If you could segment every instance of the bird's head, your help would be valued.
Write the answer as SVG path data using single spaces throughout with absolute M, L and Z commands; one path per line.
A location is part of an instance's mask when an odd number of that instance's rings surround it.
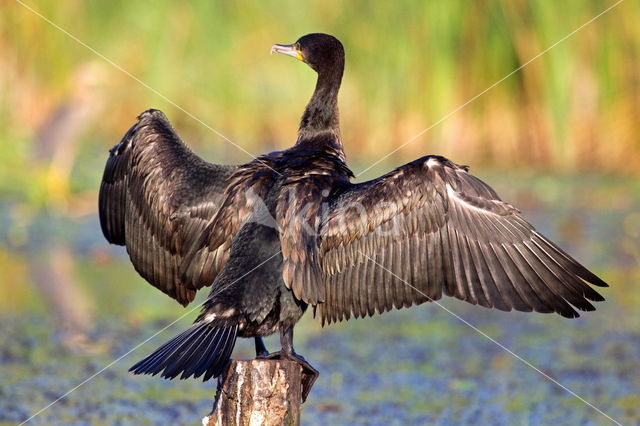
M 335 69 L 342 71 L 344 64 L 344 50 L 341 42 L 331 35 L 319 33 L 313 33 L 301 37 L 294 43 L 289 45 L 275 44 L 271 47 L 271 53 L 277 52 L 293 57 L 307 64 L 314 70 L 319 73 L 331 71 Z

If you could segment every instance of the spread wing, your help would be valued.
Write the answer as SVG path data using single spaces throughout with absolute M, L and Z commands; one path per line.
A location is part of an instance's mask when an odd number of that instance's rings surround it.
M 267 156 L 263 156 L 251 162 L 238 167 L 228 179 L 228 184 L 218 212 L 206 227 L 199 237 L 194 239 L 186 253 L 180 272 L 182 279 L 192 287 L 200 287 L 205 283 L 211 283 L 224 264 L 219 265 L 217 253 L 225 252 L 225 263 L 228 258 L 231 245 L 240 229 L 248 222 L 254 222 L 275 228 L 275 224 L 268 206 L 265 202 L 271 187 L 275 184 L 275 180 L 278 174 L 274 170 Z M 261 240 L 255 243 L 260 244 Z
M 407 164 L 376 180 L 349 186 L 333 198 L 330 211 L 320 227 L 319 257 L 324 276 L 325 301 L 317 306 L 323 323 L 370 315 L 439 299 L 443 293 L 474 304 L 505 310 L 556 312 L 566 317 L 578 317 L 575 308 L 587 311 L 595 309 L 589 301 L 602 301 L 602 297 L 587 284 L 607 285 L 525 221 L 517 209 L 501 200 L 491 188 L 459 166 L 441 157 L 428 156 Z
M 99 197 L 99 213 L 102 230 L 109 243 L 125 245 L 135 268 L 148 282 L 184 305 L 193 300 L 196 290 L 201 287 L 184 285 L 180 279 L 180 266 L 189 244 L 201 234 L 209 221 L 214 217 L 222 200 L 228 177 L 234 172 L 236 166 L 218 165 L 207 163 L 191 152 L 182 142 L 162 112 L 150 109 L 140 115 L 137 122 L 125 135 L 120 143 L 110 150 L 101 185 Z M 212 254 L 212 261 L 218 272 L 228 256 L 228 246 Z

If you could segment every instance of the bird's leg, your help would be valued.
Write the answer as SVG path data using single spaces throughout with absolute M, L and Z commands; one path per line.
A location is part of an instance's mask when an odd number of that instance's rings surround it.
M 281 350 L 281 359 L 284 358 L 297 362 L 302 368 L 302 401 L 305 402 L 312 387 L 319 375 L 319 372 L 306 361 L 302 356 L 295 353 L 293 346 L 293 326 L 281 331 L 281 335 L 280 337 L 282 349 Z
M 268 359 L 276 359 L 293 361 L 299 364 L 302 369 L 302 402 L 305 402 L 308 395 L 314 383 L 319 375 L 319 372 L 306 361 L 302 356 L 295 353 L 292 343 L 293 339 L 293 326 L 280 331 L 280 335 L 281 345 L 282 347 L 280 351 L 269 354 L 266 356 L 262 356 L 259 358 Z
M 259 337 L 255 337 L 255 343 L 256 357 L 259 358 L 266 358 L 270 355 L 266 347 L 262 338 L 262 337 L 257 336 Z

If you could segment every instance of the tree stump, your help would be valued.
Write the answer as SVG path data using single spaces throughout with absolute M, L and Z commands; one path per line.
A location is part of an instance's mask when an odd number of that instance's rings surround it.
M 266 426 L 275 425 L 299 425 L 302 390 L 301 380 L 302 372 L 299 364 L 288 360 L 232 360 L 219 384 L 213 413 L 203 419 L 203 426 L 234 425 Z

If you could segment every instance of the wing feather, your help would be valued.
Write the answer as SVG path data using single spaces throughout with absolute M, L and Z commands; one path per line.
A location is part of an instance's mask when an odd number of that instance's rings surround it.
M 471 303 L 507 311 L 514 309 L 521 311 L 555 312 L 566 317 L 578 317 L 576 309 L 588 311 L 595 309 L 589 301 L 604 300 L 590 285 L 607 286 L 603 281 L 534 229 L 513 206 L 502 201 L 493 189 L 469 173 L 466 167 L 457 165 L 442 157 L 428 156 L 407 164 L 373 181 L 351 185 L 332 196 L 330 210 L 319 225 L 318 259 L 322 272 L 326 302 L 318 304 L 318 311 L 324 323 L 383 312 L 439 299 L 443 293 Z
M 162 112 L 155 110 L 148 110 L 140 115 L 137 122 L 125 135 L 120 143 L 110 150 L 101 185 L 99 197 L 99 211 L 101 227 L 107 240 L 114 244 L 125 245 L 135 269 L 150 283 L 185 306 L 194 298 L 195 292 L 200 287 L 187 285 L 179 279 L 179 272 L 186 248 L 194 238 L 202 233 L 219 208 L 228 179 L 237 166 L 217 165 L 205 162 L 190 151 L 182 142 Z

